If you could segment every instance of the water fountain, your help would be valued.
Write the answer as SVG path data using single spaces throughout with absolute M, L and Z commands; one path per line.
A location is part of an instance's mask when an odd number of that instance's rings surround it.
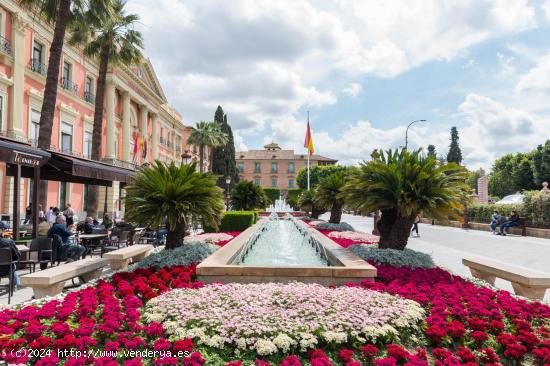
M 281 213 L 294 212 L 293 208 L 289 205 L 281 194 L 279 198 L 272 204 L 268 207 L 267 212 L 274 213 Z

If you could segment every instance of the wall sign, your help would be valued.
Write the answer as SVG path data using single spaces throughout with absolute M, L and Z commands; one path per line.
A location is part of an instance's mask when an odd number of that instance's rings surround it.
M 37 155 L 32 154 L 18 151 L 14 150 L 12 154 L 12 156 L 11 163 L 33 167 L 37 167 L 41 165 L 40 162 L 41 164 L 42 157 Z

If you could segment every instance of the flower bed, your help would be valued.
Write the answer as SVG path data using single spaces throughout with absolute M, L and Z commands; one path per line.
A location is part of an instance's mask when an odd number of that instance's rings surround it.
M 438 366 L 455 365 L 513 366 L 525 365 L 544 366 L 550 364 L 550 306 L 537 302 L 530 302 L 516 297 L 507 292 L 479 286 L 438 268 L 424 269 L 378 265 L 378 281 L 349 285 L 353 295 L 371 297 L 374 291 L 396 295 L 416 302 L 424 309 L 425 315 L 420 330 L 408 340 L 395 337 L 380 337 L 375 341 L 363 341 L 352 337 L 344 343 L 322 341 L 304 353 L 298 348 L 285 351 L 280 346 L 277 353 L 258 357 L 257 349 L 236 351 L 234 347 L 215 348 L 186 339 L 171 339 L 171 329 L 156 322 L 144 322 L 141 316 L 158 295 L 168 296 L 174 288 L 201 289 L 202 283 L 193 282 L 194 266 L 180 266 L 157 269 L 139 269 L 133 272 L 119 272 L 109 280 L 100 280 L 97 284 L 66 294 L 64 298 L 46 301 L 41 305 L 32 305 L 0 311 L 0 359 L 14 364 L 25 363 L 32 365 L 173 365 L 198 366 L 206 362 L 213 365 L 223 365 L 227 363 L 260 366 L 274 365 L 295 366 L 306 364 L 317 366 L 341 365 L 350 366 L 434 365 Z M 356 313 L 357 305 L 333 309 L 325 299 L 339 300 L 324 294 L 331 288 L 323 288 L 312 300 L 316 304 L 315 311 L 322 312 L 347 326 L 366 317 Z M 183 357 L 177 358 L 172 356 L 135 358 L 122 357 L 124 350 L 142 351 L 147 349 L 168 352 L 187 351 Z M 76 351 L 118 351 L 119 355 L 58 356 L 57 350 L 71 350 Z M 246 324 L 234 318 L 235 322 L 253 334 L 265 327 L 263 319 Z M 237 304 L 242 304 L 248 289 L 235 294 Z M 379 305 L 369 317 L 387 309 Z M 48 353 L 29 353 L 29 349 L 52 351 Z M 176 309 L 190 310 L 183 301 Z M 260 295 L 255 301 L 265 301 Z M 284 344 L 284 337 L 276 341 Z M 236 342 L 238 338 L 223 341 Z
M 199 242 L 204 243 L 215 244 L 219 246 L 223 246 L 240 234 L 242 232 L 221 232 L 217 233 L 206 233 L 189 236 L 184 239 L 185 242 Z
M 306 350 L 320 344 L 324 345 L 373 341 L 380 339 L 395 340 L 397 330 L 402 340 L 418 331 L 418 324 L 425 312 L 415 302 L 390 295 L 351 287 L 328 288 L 320 285 L 299 283 L 283 284 L 233 284 L 208 286 L 195 290 L 184 289 L 171 291 L 148 302 L 144 315 L 145 321 L 163 323 L 171 339 L 191 338 L 199 344 L 203 344 L 216 348 L 237 348 L 243 350 L 254 350 L 260 356 L 293 350 Z

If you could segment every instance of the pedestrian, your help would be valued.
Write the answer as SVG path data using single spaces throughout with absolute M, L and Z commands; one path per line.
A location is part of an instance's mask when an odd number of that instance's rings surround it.
M 40 204 L 38 205 L 39 213 L 38 217 L 40 218 L 44 218 L 45 216 L 45 214 L 42 208 L 42 205 Z
M 4 231 L 2 227 L 1 231 L 0 244 L 0 248 L 10 248 L 12 255 L 12 261 L 18 261 L 20 258 L 20 253 L 15 243 L 12 239 L 3 237 Z M 12 269 L 13 279 L 12 277 L 13 282 L 12 283 L 15 290 L 20 285 L 20 279 L 16 272 L 16 264 L 12 264 Z M 0 266 L 0 277 L 6 276 L 10 274 L 10 269 L 9 265 Z
M 420 217 L 421 216 L 417 215 L 416 216 L 413 223 L 413 227 L 411 233 L 412 236 L 414 236 L 414 232 L 416 232 L 416 237 L 418 237 L 420 236 L 419 233 L 418 223 L 420 222 Z
M 30 222 L 32 214 L 32 204 L 30 201 L 29 203 L 25 210 L 25 219 L 24 223 L 26 224 Z
M 75 213 L 73 209 L 72 208 L 70 203 L 67 203 L 66 208 L 63 212 L 66 218 L 66 222 L 68 227 L 69 227 L 74 224 L 74 219 Z
M 519 224 L 519 218 L 520 218 L 516 210 L 513 210 L 510 217 L 500 226 L 500 231 L 498 235 L 506 236 L 507 232 L 510 227 L 518 226 Z
M 47 210 L 45 214 L 45 218 L 47 222 L 51 223 L 51 218 L 53 214 L 53 208 L 51 205 L 48 210 Z
M 491 228 L 492 234 L 497 234 L 496 229 L 498 225 L 501 220 L 501 216 L 496 209 L 494 211 L 491 217 L 491 222 L 490 226 Z

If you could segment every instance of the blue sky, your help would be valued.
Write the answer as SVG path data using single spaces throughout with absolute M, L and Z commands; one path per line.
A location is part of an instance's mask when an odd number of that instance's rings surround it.
M 184 122 L 191 125 L 200 120 L 211 120 L 216 106 L 221 103 L 229 117 L 239 149 L 257 148 L 272 140 L 287 148 L 301 149 L 305 128 L 306 112 L 310 111 L 316 147 L 319 153 L 352 164 L 367 158 L 374 148 L 394 148 L 404 144 L 405 126 L 412 120 L 425 118 L 428 122 L 414 127 L 409 133 L 409 146 L 421 147 L 434 143 L 439 153 L 446 154 L 450 127 L 458 126 L 465 161 L 468 167 L 489 169 L 494 159 L 508 152 L 527 151 L 550 137 L 550 0 L 463 0 L 459 2 L 440 0 L 377 1 L 282 0 L 277 2 L 258 0 L 234 0 L 223 2 L 208 0 L 160 0 L 154 4 L 146 0 L 129 0 L 129 8 L 140 15 L 146 43 L 146 54 L 151 58 L 169 100 L 184 117 Z

